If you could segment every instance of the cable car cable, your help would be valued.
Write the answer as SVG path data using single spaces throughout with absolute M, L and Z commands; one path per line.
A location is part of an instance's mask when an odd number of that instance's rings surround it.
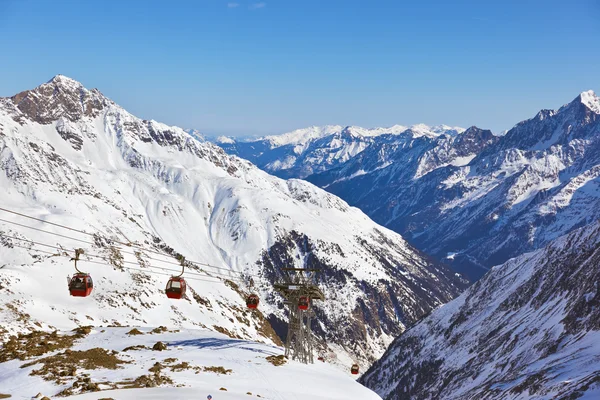
M 20 248 L 45 254 L 49 255 L 54 256 L 64 257 L 65 255 L 55 253 L 37 249 L 27 247 L 14 244 L 11 244 L 11 246 Z M 171 276 L 171 274 L 154 271 L 149 271 L 145 269 L 128 267 L 122 267 L 123 269 L 134 270 L 148 273 L 149 274 L 155 274 L 162 275 Z M 191 280 L 207 282 L 213 283 L 217 283 L 226 284 L 225 280 L 211 280 L 192 277 L 185 279 Z M 80 260 L 80 261 L 92 263 L 100 265 L 107 266 L 107 264 L 101 262 L 89 260 Z M 152 267 L 155 268 L 161 268 L 159 267 Z M 219 279 L 218 277 L 214 279 Z
M 72 240 L 92 245 L 96 245 L 96 243 L 79 239 L 34 227 L 21 224 L 16 222 L 3 219 L 0 219 L 0 221 L 45 233 Z M 0 210 L 46 223 L 95 237 L 95 235 L 65 226 L 15 212 L 0 207 Z M 141 250 L 160 255 L 164 257 L 173 257 L 169 255 L 161 253 L 139 246 L 116 241 L 111 239 L 106 239 L 109 241 L 125 245 L 125 246 L 138 248 Z M 232 270 L 228 268 L 220 267 L 197 261 L 187 260 L 188 262 L 210 268 L 232 272 Z M 179 265 L 181 264 L 165 260 L 161 260 L 146 256 L 148 259 L 156 261 L 168 263 L 174 265 Z M 111 246 L 122 252 L 122 253 L 137 256 L 137 253 L 128 252 L 123 249 L 116 246 Z M 259 274 L 243 274 L 249 277 L 261 277 Z M 241 275 L 241 272 L 236 272 Z
M 106 235 L 94 234 L 73 228 L 41 219 L 17 212 L 0 207 L 0 211 L 2 211 L 34 220 L 44 223 L 47 223 L 59 227 L 83 234 L 94 237 L 97 235 L 102 236 L 109 241 L 129 247 L 139 248 L 146 251 L 157 254 L 162 256 L 169 257 L 169 256 L 159 252 L 153 250 L 147 249 L 141 246 L 130 243 L 127 243 L 112 239 L 106 238 Z M 211 266 L 213 265 L 193 261 L 189 261 L 191 262 L 213 267 Z
M 245 283 L 237 278 L 231 277 L 226 275 L 213 272 L 204 271 L 204 273 L 194 272 L 188 272 L 187 275 L 195 275 L 212 278 L 214 274 L 217 278 L 222 277 L 222 278 L 242 283 Z M 33 244 L 41 246 L 55 249 L 61 252 L 65 252 L 65 249 L 58 246 L 54 246 L 26 239 L 15 237 L 0 233 L 0 237 L 4 237 L 16 240 L 33 243 Z M 171 269 L 163 267 L 154 266 L 147 262 L 149 268 L 157 268 L 162 269 L 167 271 L 180 272 L 180 270 Z M 89 257 L 99 258 L 105 260 L 106 260 L 107 256 L 98 255 L 90 253 L 85 253 Z M 139 262 L 121 260 L 121 262 L 134 265 L 139 265 Z M 79 259 L 79 261 L 87 261 L 85 260 Z M 18 246 L 18 247 L 26 248 L 22 246 Z M 86 260 L 90 262 L 90 260 Z

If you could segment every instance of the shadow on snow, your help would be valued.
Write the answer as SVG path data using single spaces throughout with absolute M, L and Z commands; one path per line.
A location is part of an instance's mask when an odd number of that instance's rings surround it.
M 237 348 L 267 355 L 278 355 L 277 347 L 255 342 L 251 342 L 246 340 L 234 339 L 206 338 L 195 339 L 178 341 L 168 342 L 169 346 L 177 346 L 216 349 Z M 262 348 L 254 347 L 250 347 L 254 344 Z M 270 349 L 266 349 L 265 347 L 270 347 Z

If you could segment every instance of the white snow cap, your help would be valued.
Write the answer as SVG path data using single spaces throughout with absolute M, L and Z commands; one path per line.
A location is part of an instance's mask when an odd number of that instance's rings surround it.
M 597 96 L 593 90 L 587 90 L 589 91 L 585 91 L 580 94 L 581 102 L 586 106 L 593 112 L 597 114 L 600 114 L 600 97 Z
M 78 81 L 68 77 L 64 75 L 58 74 L 46 83 L 50 83 L 61 84 L 66 86 L 77 87 L 81 87 L 84 85 Z
M 439 125 L 431 127 L 424 124 L 416 124 L 409 127 L 401 125 L 395 125 L 388 127 L 365 128 L 358 126 L 348 126 L 344 127 L 340 125 L 312 126 L 307 128 L 299 129 L 279 135 L 274 135 L 261 137 L 255 140 L 269 140 L 276 147 L 292 144 L 299 144 L 304 145 L 313 140 L 322 138 L 329 135 L 339 133 L 345 131 L 357 137 L 374 137 L 386 134 L 398 135 L 403 133 L 410 129 L 415 137 L 423 136 L 436 137 L 442 134 L 460 134 L 466 130 L 460 127 L 452 127 L 445 125 Z
M 220 136 L 216 138 L 216 142 L 218 143 L 227 144 L 234 144 L 235 142 L 235 140 L 229 137 L 225 136 Z

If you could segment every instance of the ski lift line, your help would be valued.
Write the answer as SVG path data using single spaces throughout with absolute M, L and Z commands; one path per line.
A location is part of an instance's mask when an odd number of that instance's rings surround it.
M 38 218 L 27 215 L 10 210 L 0 207 L 0 211 L 3 211 L 9 213 L 27 218 L 59 227 L 72 231 L 84 234 L 91 236 L 95 236 L 94 235 L 84 231 L 68 227 L 68 226 L 63 225 L 55 223 Z
M 211 272 L 212 273 L 206 272 L 202 273 L 198 272 L 186 272 L 186 276 L 191 275 L 217 279 L 219 278 L 228 279 L 233 281 L 242 282 L 235 278 L 222 274 Z M 106 259 L 108 257 L 104 256 L 91 254 L 85 254 L 88 256 L 95 258 L 99 258 L 106 261 L 103 263 L 98 261 L 84 260 L 86 259 L 79 260 L 85 262 L 91 262 L 101 264 L 107 264 Z M 147 263 L 146 265 L 148 268 L 161 269 L 165 271 L 180 272 L 182 270 L 158 266 Z M 138 262 L 121 260 L 122 263 L 127 264 L 140 266 Z
M 0 207 L 0 211 L 2 211 L 34 220 L 44 223 L 59 227 L 83 234 L 93 237 L 98 235 L 102 236 L 106 239 L 106 235 L 94 234 L 60 224 L 55 223 L 38 218 Z M 148 252 L 154 253 L 166 257 L 171 257 L 170 255 L 166 255 L 160 252 L 153 250 L 147 249 L 141 246 L 130 243 L 123 242 L 116 240 L 111 239 L 107 239 L 112 242 L 128 247 L 138 248 Z M 212 266 L 209 264 L 199 263 L 208 266 Z M 195 263 L 197 262 L 189 261 Z
M 16 222 L 3 219 L 0 219 L 0 222 L 3 222 L 45 233 L 91 245 L 95 245 L 94 242 L 79 239 L 49 231 L 22 224 Z M 210 264 L 188 260 L 192 264 L 206 267 L 218 270 L 222 270 L 231 272 L 231 269 L 222 267 L 218 267 Z M 23 214 L 12 212 L 18 215 L 27 217 L 41 222 L 45 222 L 54 225 L 93 236 L 95 235 L 81 231 L 63 226 L 63 225 L 53 223 L 32 217 L 26 216 Z M 132 245 L 130 246 L 121 242 L 110 240 L 116 243 L 123 244 L 129 247 L 135 247 L 147 252 L 158 254 L 164 257 L 172 257 L 172 256 L 160 253 L 152 250 L 146 249 L 140 246 Z M 174 265 L 180 265 L 180 263 L 153 258 L 149 256 L 145 256 L 149 259 L 155 261 L 162 262 Z M 127 251 L 122 248 L 117 246 L 112 246 L 114 247 L 123 253 L 136 256 L 136 253 Z M 260 277 L 260 275 L 254 274 L 244 274 L 250 277 Z M 0 211 L 9 211 L 0 207 Z
M 0 222 L 8 223 L 11 224 L 41 232 L 50 234 L 61 237 L 67 239 L 76 241 L 89 244 L 93 244 L 93 242 L 91 242 L 80 239 L 75 238 L 68 236 L 63 235 L 49 231 L 22 224 L 16 222 L 3 219 L 0 219 Z
M 60 254 L 43 250 L 36 249 L 18 245 L 12 243 L 12 246 L 49 255 L 54 256 L 65 256 Z M 143 272 L 150 274 L 155 274 L 162 275 L 171 276 L 171 274 L 154 271 L 149 271 L 145 269 L 136 268 L 128 267 L 121 267 L 129 270 L 135 270 Z M 185 279 L 214 283 L 218 283 L 225 284 L 225 281 L 221 280 L 211 280 L 191 277 Z M 90 260 L 79 260 L 82 261 L 92 263 L 105 266 L 108 264 L 104 263 Z
M 109 241 L 128 247 L 138 248 L 148 252 L 154 253 L 166 257 L 171 257 L 170 255 L 166 255 L 160 252 L 153 250 L 147 249 L 141 246 L 112 239 L 107 239 L 105 235 L 98 234 L 94 234 L 81 230 L 73 228 L 60 224 L 55 223 L 38 218 L 7 209 L 0 207 L 0 211 L 2 211 L 34 220 L 45 223 L 65 229 L 76 232 L 93 237 L 99 236 L 103 237 Z
M 150 274 L 155 274 L 168 276 L 172 276 L 172 274 L 168 273 L 153 271 L 149 271 L 145 269 L 140 268 L 126 267 L 121 267 L 125 269 L 139 271 L 144 272 Z M 194 280 L 207 282 L 218 283 L 224 283 L 224 281 L 220 280 L 219 281 L 218 278 L 214 278 L 218 280 L 212 280 L 192 277 L 188 278 L 186 276 L 186 280 Z M 82 261 L 105 266 L 108 264 L 101 262 L 89 260 L 80 260 Z M 161 268 L 159 267 L 150 267 L 153 268 Z
M 59 252 L 63 252 L 66 250 L 60 247 L 33 241 L 32 240 L 20 238 L 4 234 L 0 234 L 0 237 L 4 237 L 12 239 L 26 242 L 31 243 L 35 245 L 46 247 L 58 250 Z M 238 282 L 242 282 L 241 280 L 226 275 L 213 272 L 206 272 L 202 273 L 196 272 L 187 272 L 186 275 L 195 275 L 205 277 L 214 277 L 211 275 L 216 275 L 217 278 L 221 278 L 227 279 Z M 157 268 L 169 271 L 179 272 L 179 270 L 171 269 L 164 267 L 150 265 L 148 262 L 148 267 L 153 268 Z M 104 260 L 108 257 L 104 256 L 95 254 L 88 253 L 84 253 L 89 257 L 99 258 Z M 121 262 L 126 264 L 139 265 L 139 262 L 121 260 Z M 87 261 L 82 259 L 78 261 Z
M 24 249 L 38 252 L 54 256 L 61 256 L 60 252 L 51 252 L 43 250 L 36 249 L 28 247 L 15 244 L 11 244 L 12 247 L 15 247 Z
M 44 244 L 39 242 L 33 241 L 29 239 L 21 238 L 0 233 L 0 237 L 3 237 L 11 239 L 16 240 L 27 242 L 41 246 L 56 249 L 62 251 L 64 250 L 59 247 L 54 245 L 52 245 Z
M 73 240 L 92 245 L 96 244 L 95 243 L 63 235 L 33 227 L 2 219 L 0 221 L 20 226 L 42 232 Z M 231 269 L 227 268 L 219 267 L 210 264 L 194 261 L 188 261 L 188 262 L 214 269 L 227 271 L 231 272 Z M 124 244 L 129 247 L 135 247 L 148 252 L 158 254 L 164 257 L 172 257 L 172 256 L 163 254 L 152 250 L 146 249 L 140 246 Z M 147 256 L 148 259 L 156 261 L 163 262 L 174 265 L 181 265 L 178 263 L 157 259 Z M 62 225 L 53 223 L 32 217 L 26 216 L 27 217 L 41 222 L 45 222 L 62 227 L 65 227 Z M 124 254 L 137 255 L 134 253 L 126 251 L 119 247 L 113 246 Z M 68 229 L 83 233 L 89 235 L 94 236 L 93 234 L 66 227 Z M 250 277 L 260 277 L 259 275 L 253 274 L 245 274 Z M 5 209 L 0 208 L 0 211 L 9 211 Z M 17 215 L 26 215 L 14 212 Z M 113 242 L 122 244 L 122 242 L 114 241 Z

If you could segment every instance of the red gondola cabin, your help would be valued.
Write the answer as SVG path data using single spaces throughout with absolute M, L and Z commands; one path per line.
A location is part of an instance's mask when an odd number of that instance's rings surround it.
M 186 283 L 183 277 L 171 277 L 168 282 L 165 289 L 166 294 L 168 298 L 175 299 L 181 299 L 185 295 L 186 289 Z
M 351 370 L 351 374 L 356 375 L 359 373 L 359 368 L 358 364 L 354 364 L 353 366 L 352 364 Z
M 89 296 L 92 292 L 93 288 L 93 281 L 90 275 L 86 273 L 77 273 L 70 279 L 68 285 L 69 291 L 71 296 L 81 297 L 85 297 Z
M 298 302 L 298 308 L 301 310 L 308 310 L 309 306 L 309 298 L 303 296 L 302 298 L 301 296 Z
M 256 309 L 258 306 L 259 302 L 259 298 L 256 294 L 252 294 L 248 296 L 246 300 L 246 304 L 248 309 Z

